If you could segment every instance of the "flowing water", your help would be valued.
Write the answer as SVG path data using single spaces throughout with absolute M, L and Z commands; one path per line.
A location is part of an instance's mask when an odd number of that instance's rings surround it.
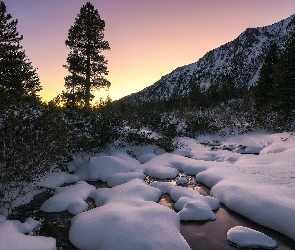
M 229 229 L 236 226 L 245 226 L 262 232 L 276 240 L 279 245 L 278 250 L 295 250 L 295 242 L 283 235 L 275 231 L 259 225 L 236 213 L 229 210 L 225 206 L 221 205 L 219 209 L 215 211 L 216 217 L 216 221 L 206 221 L 202 222 L 190 221 L 186 222 L 182 220 L 180 231 L 183 236 L 193 250 L 231 250 L 238 249 L 228 244 L 226 240 L 226 234 Z M 57 238 L 57 250 L 76 250 L 77 248 L 72 245 L 68 238 L 68 234 L 72 217 L 74 216 L 67 212 L 55 213 L 45 213 L 39 210 L 41 204 L 53 194 L 49 192 L 44 192 L 34 198 L 32 202 L 26 205 L 16 208 L 14 212 L 8 219 L 16 219 L 24 222 L 26 218 L 31 217 L 43 222 L 40 227 L 36 230 L 35 234 L 45 236 Z M 210 189 L 205 186 L 195 182 L 193 177 L 187 188 L 191 188 L 199 192 L 203 195 L 209 195 Z M 173 209 L 174 203 L 168 194 L 164 194 L 159 201 L 159 204 L 166 206 Z M 107 184 L 96 180 L 95 182 L 88 182 L 98 188 L 107 188 Z M 87 202 L 90 210 L 95 207 L 94 201 L 88 198 Z
M 237 226 L 244 226 L 261 232 L 273 238 L 278 244 L 278 250 L 295 250 L 295 242 L 282 234 L 273 230 L 260 225 L 228 209 L 222 204 L 219 209 L 215 211 L 216 217 L 216 221 L 181 221 L 181 227 L 180 232 L 193 250 L 213 250 L 211 249 L 229 250 L 238 249 L 230 245 L 226 240 L 227 231 L 231 228 Z M 210 195 L 210 189 L 192 179 L 188 187 L 193 189 L 204 195 Z M 174 202 L 173 202 L 168 194 L 164 194 L 160 199 L 159 203 L 173 209 Z

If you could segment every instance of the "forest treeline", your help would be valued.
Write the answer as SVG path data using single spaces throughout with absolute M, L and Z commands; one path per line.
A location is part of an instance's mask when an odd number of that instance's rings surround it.
M 232 133 L 242 133 L 254 130 L 265 129 L 278 132 L 294 130 L 295 70 L 295 34 L 290 38 L 284 50 L 280 51 L 275 44 L 271 46 L 265 58 L 257 84 L 249 88 L 247 84 L 239 88 L 235 87 L 234 79 L 225 76 L 225 80 L 212 83 L 209 88 L 200 88 L 199 82 L 192 82 L 190 93 L 184 97 L 175 97 L 166 101 L 141 103 L 127 103 L 122 100 L 112 102 L 111 97 L 91 105 L 92 89 L 106 88 L 111 85 L 104 77 L 107 73 L 107 61 L 101 52 L 110 48 L 103 35 L 105 24 L 90 2 L 83 5 L 73 25 L 69 28 L 68 38 L 65 43 L 70 50 L 65 67 L 70 73 L 65 78 L 65 91 L 48 103 L 42 102 L 38 94 L 42 88 L 38 74 L 27 57 L 20 43 L 23 38 L 17 31 L 17 22 L 6 10 L 5 2 L 0 0 L 0 207 L 5 206 L 9 210 L 18 196 L 25 195 L 27 183 L 34 183 L 50 170 L 57 168 L 66 169 L 66 164 L 71 161 L 74 154 L 80 152 L 97 152 L 113 141 L 119 147 L 125 143 L 144 144 L 155 144 L 169 152 L 180 146 L 172 142 L 175 136 L 189 136 L 194 137 L 201 134 L 218 132 L 224 135 Z M 140 132 L 143 127 L 159 133 L 160 138 L 151 138 L 148 133 Z

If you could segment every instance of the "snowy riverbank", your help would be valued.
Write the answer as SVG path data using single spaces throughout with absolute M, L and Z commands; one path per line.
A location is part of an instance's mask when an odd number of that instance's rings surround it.
M 106 151 L 90 157 L 76 156 L 76 160 L 69 165 L 74 174 L 61 174 L 58 179 L 54 173 L 43 180 L 43 185 L 52 187 L 55 181 L 57 186 L 62 183 L 76 181 L 75 185 L 57 188 L 55 194 L 42 205 L 41 209 L 45 212 L 53 212 L 68 211 L 75 215 L 69 234 L 71 242 L 77 247 L 83 249 L 93 249 L 98 246 L 103 249 L 125 249 L 129 247 L 145 249 L 191 249 L 180 233 L 180 219 L 187 220 L 215 220 L 214 210 L 222 203 L 232 210 L 260 224 L 278 231 L 295 240 L 295 203 L 293 198 L 295 193 L 295 140 L 288 133 L 278 134 L 254 133 L 228 137 L 210 136 L 199 137 L 197 140 L 189 138 L 176 138 L 184 146 L 170 154 L 164 152 L 154 146 L 130 146 L 121 150 L 111 147 Z M 33 245 L 33 238 L 44 244 L 44 249 L 55 249 L 54 239 L 27 235 L 37 223 L 31 220 L 24 224 L 8 221 L 1 217 L 0 222 L 1 247 L 8 249 L 20 249 L 18 243 L 21 235 L 26 238 L 27 249 L 41 249 Z M 174 186 L 169 182 L 154 182 L 148 185 L 143 181 L 146 175 L 156 178 L 165 179 L 175 178 L 181 172 L 191 175 L 196 175 L 196 180 L 212 188 L 210 197 L 203 196 L 196 191 L 182 187 Z M 167 192 L 175 203 L 178 213 L 157 203 L 161 196 Z M 97 189 L 84 180 L 101 180 L 107 182 L 111 189 Z M 85 201 L 89 198 L 94 199 L 97 207 L 87 211 L 88 206 Z

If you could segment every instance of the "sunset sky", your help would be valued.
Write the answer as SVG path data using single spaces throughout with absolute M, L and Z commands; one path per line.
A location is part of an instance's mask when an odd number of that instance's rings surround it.
M 109 95 L 114 100 L 143 89 L 178 67 L 195 62 L 208 51 L 232 40 L 249 27 L 258 27 L 272 24 L 286 18 L 295 13 L 295 0 L 173 0 L 92 0 L 91 2 L 98 10 L 101 17 L 106 23 L 105 40 L 109 41 L 112 50 L 104 53 L 108 62 L 109 74 L 106 78 L 112 83 L 109 91 L 94 92 L 96 99 Z M 24 37 L 22 44 L 28 57 L 39 74 L 43 89 L 40 94 L 43 101 L 49 101 L 60 93 L 64 88 L 64 78 L 68 73 L 62 66 L 66 61 L 69 51 L 65 45 L 69 29 L 86 0 L 4 0 L 8 11 L 14 19 L 19 19 L 18 30 Z

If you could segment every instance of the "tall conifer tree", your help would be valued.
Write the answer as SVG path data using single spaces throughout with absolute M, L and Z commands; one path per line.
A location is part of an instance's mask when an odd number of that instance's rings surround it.
M 105 50 L 111 50 L 108 42 L 104 40 L 104 34 L 105 22 L 100 17 L 99 13 L 89 1 L 86 4 L 82 6 L 73 26 L 70 27 L 68 34 L 68 38 L 65 43 L 70 50 L 67 60 L 67 65 L 64 66 L 71 74 L 65 78 L 65 85 L 67 89 L 67 97 L 73 106 L 77 102 L 83 102 L 85 107 L 89 107 L 91 98 L 92 98 L 91 91 L 93 89 L 98 89 L 110 86 L 110 82 L 103 77 L 108 74 L 107 65 L 107 61 L 101 53 Z
M 259 79 L 257 83 L 257 85 L 255 89 L 255 104 L 257 109 L 261 111 L 267 106 L 269 107 L 268 110 L 272 105 L 277 97 L 275 93 L 275 85 L 277 69 L 278 59 L 278 49 L 276 44 L 272 44 L 274 45 L 271 45 L 269 50 L 267 54 L 266 55 L 265 60 L 261 69 Z
M 277 106 L 277 110 L 284 112 L 287 114 L 295 108 L 295 32 L 289 39 L 286 44 L 286 48 L 281 54 L 279 60 L 277 77 L 276 82 L 276 91 L 278 98 Z
M 26 57 L 25 52 L 19 42 L 24 38 L 17 31 L 18 20 L 12 20 L 11 14 L 8 14 L 5 3 L 1 0 L 0 1 L 0 102 L 5 103 L 18 102 L 25 98 L 32 97 L 37 98 L 37 92 L 41 90 L 39 78 L 36 71 Z

